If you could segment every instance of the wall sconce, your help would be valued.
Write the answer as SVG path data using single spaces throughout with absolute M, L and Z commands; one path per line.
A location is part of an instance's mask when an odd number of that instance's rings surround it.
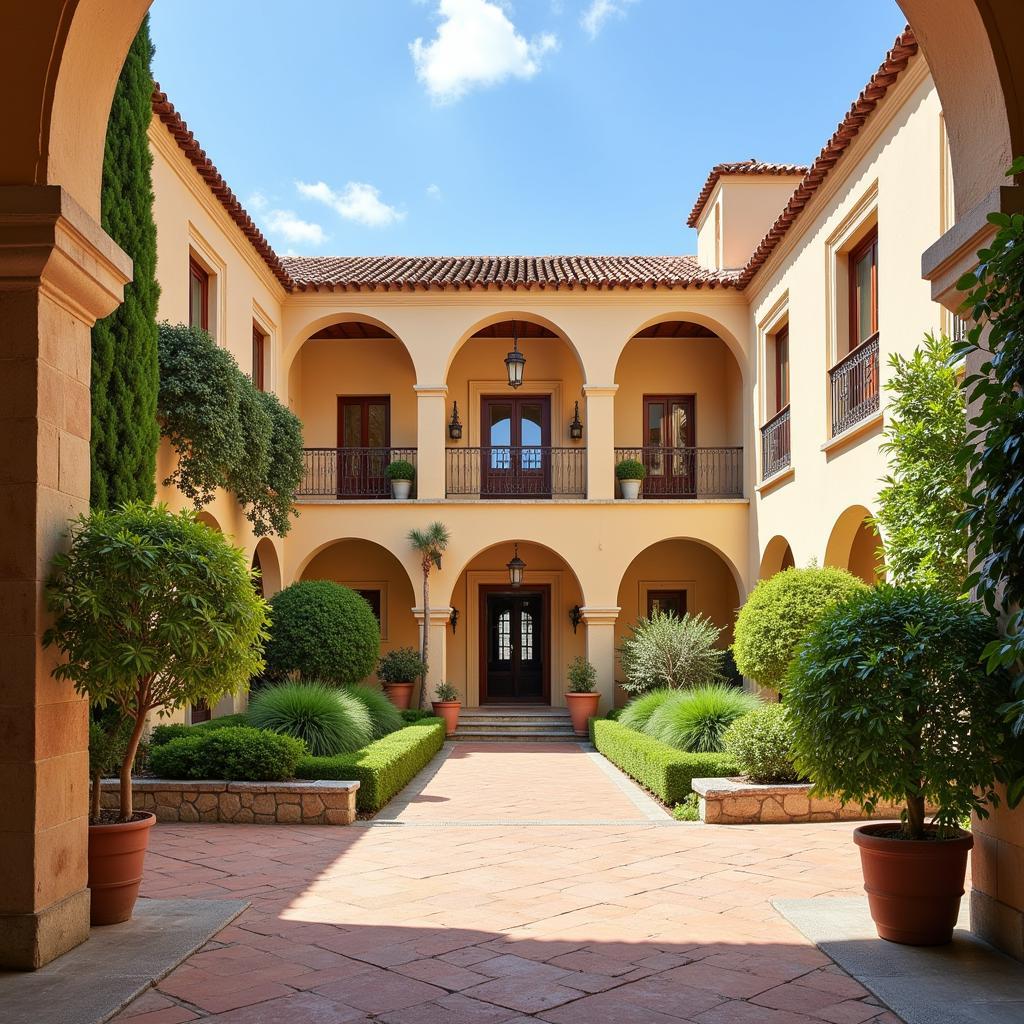
M 507 370 L 508 386 L 514 389 L 522 386 L 524 368 L 526 360 L 524 355 L 518 351 L 518 324 L 513 320 L 513 334 L 514 346 L 513 351 L 509 352 L 504 361 Z
M 453 606 L 450 613 L 449 620 L 453 635 L 455 634 L 458 620 L 459 618 L 459 610 Z
M 574 409 L 574 416 L 569 426 L 569 435 L 572 440 L 581 440 L 583 436 L 583 425 L 579 416 L 579 404 L 577 399 Z
M 579 605 L 574 605 L 569 612 L 569 616 L 574 635 L 577 631 L 577 628 L 583 618 L 581 609 Z
M 524 572 L 527 564 L 518 556 L 518 544 L 516 544 L 513 559 L 506 565 L 509 572 L 510 583 L 513 588 L 517 588 L 522 585 Z
M 458 414 L 457 406 L 457 402 L 453 402 L 452 416 L 448 424 L 448 434 L 450 439 L 455 440 L 461 439 L 462 435 L 462 424 Z

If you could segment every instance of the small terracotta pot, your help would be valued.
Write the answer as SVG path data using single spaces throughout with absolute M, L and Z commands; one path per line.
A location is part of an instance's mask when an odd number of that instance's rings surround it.
M 461 703 L 457 701 L 447 702 L 433 701 L 432 706 L 435 714 L 444 719 L 446 727 L 446 736 L 452 736 L 455 732 L 457 728 Z
M 388 682 L 382 684 L 385 692 L 394 705 L 401 710 L 405 710 L 409 708 L 412 694 L 415 684 L 412 682 Z
M 143 818 L 131 822 L 90 825 L 88 849 L 88 885 L 91 891 L 91 925 L 106 925 L 124 922 L 131 918 L 142 878 L 144 861 L 151 829 L 157 819 L 148 811 Z
M 973 836 L 967 832 L 948 840 L 911 840 L 888 838 L 883 834 L 899 827 L 899 823 L 885 822 L 859 826 L 854 833 L 854 841 L 860 849 L 863 875 L 871 913 L 879 936 L 893 942 L 914 945 L 940 945 L 951 941 L 964 889 L 967 856 L 973 844 Z
M 588 735 L 588 720 L 597 714 L 600 697 L 600 693 L 566 693 L 566 697 L 574 732 L 578 735 Z

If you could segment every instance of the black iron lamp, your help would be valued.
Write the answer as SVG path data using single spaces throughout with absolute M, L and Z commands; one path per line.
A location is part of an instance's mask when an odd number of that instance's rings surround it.
M 574 408 L 574 416 L 569 426 L 569 432 L 571 440 L 581 440 L 583 436 L 583 425 L 579 415 L 579 404 L 577 399 Z
M 518 349 L 518 324 L 513 320 L 513 336 L 514 346 L 513 351 L 509 352 L 504 361 L 506 367 L 509 386 L 514 389 L 522 386 L 525 361 L 525 357 Z
M 581 609 L 579 605 L 575 605 L 570 609 L 569 616 L 574 634 L 577 632 L 578 625 L 581 623 L 583 618 Z
M 513 559 L 507 565 L 509 573 L 510 583 L 513 588 L 519 588 L 523 581 L 524 571 L 526 567 L 526 563 L 519 557 L 518 550 L 518 544 L 516 544 Z
M 450 612 L 449 621 L 453 635 L 455 634 L 458 620 L 459 618 L 459 613 L 458 608 L 452 607 Z
M 462 425 L 457 408 L 457 402 L 453 402 L 453 408 L 451 418 L 448 424 L 448 430 L 449 438 L 453 440 L 459 440 L 462 436 Z

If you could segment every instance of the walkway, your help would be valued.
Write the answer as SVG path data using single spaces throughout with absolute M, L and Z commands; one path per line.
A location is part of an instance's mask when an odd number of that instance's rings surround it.
M 375 1020 L 391 1024 L 522 1024 L 533 1019 L 558 1024 L 761 1024 L 899 1024 L 896 1019 L 786 922 L 771 906 L 772 899 L 860 894 L 861 879 L 848 825 L 713 827 L 651 819 L 643 798 L 634 799 L 581 747 L 569 743 L 555 748 L 458 747 L 417 789 L 371 824 L 340 829 L 287 826 L 161 825 L 154 831 L 143 894 L 153 897 L 246 897 L 253 905 L 213 941 L 115 1019 L 140 1024 L 176 1024 L 196 1020 L 219 1024 L 337 1024 Z

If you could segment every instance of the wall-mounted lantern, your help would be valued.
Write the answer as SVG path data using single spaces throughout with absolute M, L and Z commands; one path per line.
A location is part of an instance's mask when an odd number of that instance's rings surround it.
M 459 440 L 462 436 L 462 425 L 457 408 L 457 402 L 453 402 L 453 408 L 451 418 L 448 424 L 448 430 L 449 438 L 453 440 Z
M 513 588 L 520 587 L 523 581 L 524 571 L 526 567 L 526 563 L 519 557 L 518 550 L 518 544 L 516 544 L 513 559 L 506 565 L 509 572 L 510 583 Z
M 509 387 L 516 389 L 522 385 L 525 362 L 525 357 L 518 349 L 518 324 L 513 320 L 513 336 L 514 346 L 513 351 L 509 352 L 504 361 L 506 367 Z
M 452 607 L 450 612 L 449 621 L 453 635 L 455 634 L 458 620 L 459 618 L 459 613 L 458 608 Z
M 579 415 L 579 404 L 577 399 L 574 408 L 574 416 L 569 426 L 569 435 L 572 440 L 581 440 L 583 436 L 583 425 Z
M 583 618 L 581 609 L 579 605 L 575 605 L 570 609 L 569 616 L 574 635 L 577 631 L 578 625 L 581 623 Z

